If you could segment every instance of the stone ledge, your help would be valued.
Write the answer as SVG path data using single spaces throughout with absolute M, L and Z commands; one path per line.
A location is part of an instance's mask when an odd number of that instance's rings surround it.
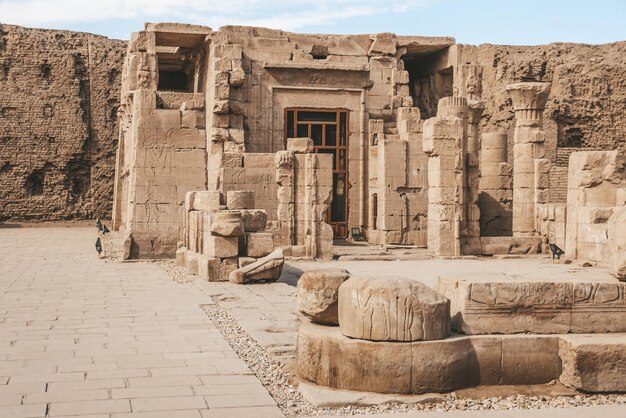
M 349 338 L 341 334 L 338 328 L 304 323 L 300 326 L 297 345 L 297 368 L 299 377 L 322 386 L 357 391 L 404 394 L 418 394 L 432 392 L 444 392 L 481 385 L 524 385 L 541 384 L 560 379 L 563 384 L 587 392 L 626 391 L 626 334 L 552 335 L 522 335 L 452 336 L 443 340 L 411 342 L 376 342 Z
M 438 290 L 451 300 L 452 330 L 470 335 L 483 334 L 510 334 L 530 332 L 539 334 L 596 333 L 626 332 L 626 284 L 613 279 L 605 281 L 592 281 L 586 282 L 580 279 L 569 281 L 554 279 L 537 280 L 508 278 L 500 279 L 484 277 L 470 277 L 462 279 L 439 277 Z

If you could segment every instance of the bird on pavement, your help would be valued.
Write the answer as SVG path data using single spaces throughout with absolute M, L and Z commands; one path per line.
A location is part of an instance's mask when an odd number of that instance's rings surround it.
M 102 230 L 102 224 L 100 220 L 98 219 L 100 218 L 96 219 L 96 226 L 99 232 L 100 231 Z
M 98 254 L 101 254 L 102 250 L 103 250 L 101 242 L 100 237 L 98 237 L 95 244 L 96 252 L 97 250 Z

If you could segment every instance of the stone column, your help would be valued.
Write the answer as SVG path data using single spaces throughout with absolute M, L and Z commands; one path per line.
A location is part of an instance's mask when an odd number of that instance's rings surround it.
M 456 256 L 461 255 L 461 241 L 463 225 L 465 219 L 464 196 L 465 174 L 465 162 L 467 131 L 467 99 L 459 97 L 446 97 L 439 100 L 437 117 L 429 119 L 424 123 L 424 137 L 423 142 L 424 152 L 429 156 L 428 169 L 429 190 L 428 223 L 428 248 L 437 256 Z
M 479 124 L 484 109 L 484 105 L 482 101 L 469 100 L 468 114 L 469 130 L 467 138 L 466 163 L 465 206 L 466 210 L 465 217 L 465 226 L 462 252 L 465 254 L 481 254 L 480 235 L 480 210 L 478 205 L 480 168 L 479 167 Z
M 507 90 L 510 94 L 515 112 L 516 122 L 514 137 L 513 186 L 513 236 L 523 237 L 536 235 L 536 218 L 535 214 L 536 206 L 535 159 L 544 159 L 545 153 L 544 147 L 545 135 L 543 131 L 543 113 L 550 90 L 550 83 L 528 82 L 507 85 Z
M 504 133 L 484 133 L 482 137 L 480 155 L 480 168 L 481 166 L 479 203 L 480 211 L 480 221 L 481 235 L 488 236 L 503 236 L 510 234 L 512 193 L 511 174 L 511 167 L 507 162 L 507 146 L 508 136 Z

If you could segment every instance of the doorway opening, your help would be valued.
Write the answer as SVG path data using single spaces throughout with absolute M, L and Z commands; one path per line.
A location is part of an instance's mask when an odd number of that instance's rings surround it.
M 332 202 L 327 213 L 327 221 L 333 228 L 334 238 L 348 238 L 348 213 L 349 209 L 348 194 L 348 111 L 344 109 L 325 109 L 293 108 L 285 110 L 285 142 L 287 138 L 305 137 L 313 140 L 315 153 L 327 153 L 333 155 L 333 187 Z

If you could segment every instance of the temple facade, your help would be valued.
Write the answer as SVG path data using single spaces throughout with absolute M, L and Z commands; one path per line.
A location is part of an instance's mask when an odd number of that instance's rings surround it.
M 220 191 L 216 208 L 226 209 L 225 197 L 229 191 L 253 191 L 255 208 L 267 213 L 266 233 L 272 233 L 275 245 L 302 257 L 325 258 L 332 256 L 332 240 L 362 234 L 369 243 L 426 247 L 436 256 L 456 256 L 472 254 L 531 253 L 546 251 L 549 243 L 565 247 L 570 187 L 565 182 L 555 189 L 556 127 L 542 121 L 552 85 L 541 82 L 522 82 L 508 85 L 506 96 L 515 111 L 515 133 L 481 128 L 484 67 L 476 57 L 476 47 L 456 44 L 453 38 L 402 36 L 386 33 L 371 35 L 309 35 L 253 27 L 225 26 L 216 31 L 202 26 L 162 23 L 145 25 L 145 30 L 132 34 L 123 70 L 113 217 L 113 226 L 127 231 L 127 257 L 138 258 L 172 257 L 187 236 L 185 196 L 192 191 Z M 602 193 L 611 195 L 601 208 L 624 206 L 624 164 L 619 152 L 612 160 L 614 170 Z M 611 214 L 597 221 L 609 229 Z

